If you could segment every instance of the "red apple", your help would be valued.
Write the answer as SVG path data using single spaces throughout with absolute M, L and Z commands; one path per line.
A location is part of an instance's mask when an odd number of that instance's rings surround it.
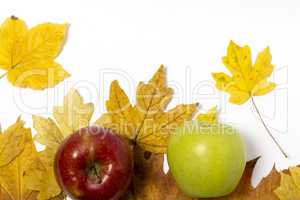
M 120 198 L 127 188 L 130 182 L 133 171 L 133 159 L 131 150 L 128 144 L 115 134 L 108 130 L 100 127 L 93 126 L 93 127 L 84 128 L 74 133 L 64 141 L 58 150 L 55 161 L 55 172 L 58 183 L 64 192 L 73 199 L 80 200 L 116 200 Z

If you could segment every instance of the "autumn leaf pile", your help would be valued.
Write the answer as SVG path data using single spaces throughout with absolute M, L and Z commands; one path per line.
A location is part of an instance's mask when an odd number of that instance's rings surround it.
M 36 132 L 34 138 L 30 128 L 26 128 L 21 118 L 5 130 L 0 130 L 0 200 L 61 200 L 67 198 L 57 184 L 54 174 L 53 164 L 56 151 L 64 139 L 77 130 L 92 124 L 99 125 L 112 130 L 128 141 L 134 153 L 134 173 L 132 182 L 127 192 L 121 200 L 192 200 L 179 190 L 170 172 L 165 173 L 163 169 L 164 157 L 169 137 L 175 129 L 186 121 L 194 119 L 211 123 L 218 122 L 217 107 L 213 108 L 206 113 L 198 113 L 198 104 L 182 104 L 168 110 L 168 105 L 172 99 L 173 90 L 168 87 L 165 69 L 162 65 L 148 82 L 140 82 L 137 87 L 135 97 L 135 104 L 131 103 L 126 93 L 121 87 L 117 80 L 111 83 L 109 99 L 105 102 L 107 112 L 101 115 L 96 122 L 91 122 L 91 118 L 94 113 L 94 104 L 86 103 L 77 90 L 71 89 L 65 97 L 62 105 L 54 107 L 52 117 L 46 118 L 39 116 L 32 116 L 33 127 Z M 15 17 L 9 17 L 0 28 L 0 69 L 6 71 L 0 78 L 6 77 L 11 84 L 17 87 L 40 90 L 55 86 L 69 76 L 59 63 L 54 61 L 62 49 L 68 25 L 62 24 L 45 23 L 28 29 L 24 21 Z M 253 97 L 263 95 L 272 91 L 276 85 L 268 80 L 273 71 L 269 47 L 259 53 L 253 65 L 249 46 L 241 47 L 231 41 L 227 50 L 227 55 L 223 58 L 223 62 L 233 76 L 222 73 L 212 73 L 217 88 L 230 94 L 230 103 L 242 104 L 251 99 L 255 106 Z M 264 178 L 256 188 L 251 187 L 251 175 L 257 159 L 247 163 L 246 169 L 239 185 L 233 193 L 226 197 L 216 198 L 222 200 L 300 200 L 300 167 L 292 167 L 288 170 L 279 172 L 274 168 L 268 176 Z M 45 146 L 44 150 L 38 152 L 34 143 L 37 142 Z

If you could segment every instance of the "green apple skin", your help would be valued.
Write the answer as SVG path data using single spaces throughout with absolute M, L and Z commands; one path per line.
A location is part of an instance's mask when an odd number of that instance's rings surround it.
M 211 198 L 225 196 L 234 191 L 238 184 L 243 174 L 246 163 L 246 152 L 244 143 L 239 133 L 230 126 L 222 124 L 208 124 L 195 121 L 191 121 L 180 127 L 175 130 L 174 134 L 170 137 L 167 154 L 168 162 L 171 172 L 181 190 L 187 195 L 194 198 Z

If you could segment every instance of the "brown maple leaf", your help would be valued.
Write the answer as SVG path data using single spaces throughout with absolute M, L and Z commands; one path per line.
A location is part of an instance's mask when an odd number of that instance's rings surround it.
M 126 195 L 121 200 L 198 200 L 188 197 L 179 189 L 170 172 L 164 174 L 163 167 L 163 162 L 164 158 L 163 154 L 150 154 L 137 148 L 135 155 L 135 172 L 132 183 Z M 239 184 L 235 191 L 231 194 L 227 196 L 218 198 L 200 198 L 204 200 L 280 200 L 275 194 L 274 191 L 280 184 L 280 174 L 274 167 L 270 174 L 261 181 L 259 185 L 255 188 L 251 186 L 251 178 L 254 167 L 258 159 L 247 162 L 245 171 Z
M 135 163 L 133 180 L 131 185 L 129 188 L 127 194 L 120 200 L 192 200 L 192 199 L 183 194 L 177 186 L 170 172 L 165 173 L 163 169 L 164 155 L 162 154 L 155 154 L 147 152 L 136 146 L 135 151 Z
M 296 167 L 289 167 L 289 169 L 282 172 L 281 173 L 281 178 L 280 185 L 274 192 L 279 198 L 281 200 L 291 200 L 300 199 L 300 167 L 298 166 L 294 166 Z
M 206 199 L 204 200 L 279 200 L 276 196 L 274 192 L 275 189 L 279 186 L 280 180 L 280 173 L 278 173 L 274 166 L 273 168 L 269 175 L 262 180 L 259 185 L 255 188 L 251 186 L 251 179 L 254 167 L 258 159 L 254 159 L 256 160 L 249 161 L 246 166 L 244 173 L 241 179 L 239 184 L 233 193 L 225 197 L 218 198 Z

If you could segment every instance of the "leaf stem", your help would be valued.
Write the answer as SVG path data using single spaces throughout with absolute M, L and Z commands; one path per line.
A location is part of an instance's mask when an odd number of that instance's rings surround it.
M 260 120 L 262 123 L 268 134 L 272 139 L 275 143 L 279 149 L 285 157 L 286 158 L 288 158 L 287 152 L 286 154 L 285 152 L 281 146 L 272 134 L 270 130 L 263 119 L 263 118 L 255 102 L 253 97 L 251 97 L 251 100 L 254 107 L 260 119 Z
M 6 76 L 7 74 L 7 72 L 5 73 L 0 76 L 0 80 Z

